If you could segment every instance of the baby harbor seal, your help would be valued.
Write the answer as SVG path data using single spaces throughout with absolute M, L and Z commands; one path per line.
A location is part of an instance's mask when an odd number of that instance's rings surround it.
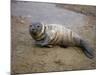
M 29 28 L 29 31 L 33 39 L 35 40 L 37 46 L 38 45 L 46 47 L 51 47 L 57 45 L 61 46 L 62 47 L 74 46 L 81 47 L 86 56 L 90 58 L 93 58 L 93 50 L 86 41 L 81 38 L 78 34 L 69 29 L 68 29 L 62 25 L 54 24 L 46 24 L 38 22 L 39 23 L 32 23 Z

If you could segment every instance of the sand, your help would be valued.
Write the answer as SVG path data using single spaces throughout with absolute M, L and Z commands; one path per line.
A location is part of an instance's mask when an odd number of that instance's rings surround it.
M 19 16 L 12 16 L 11 19 L 11 34 L 12 32 L 11 38 L 12 36 L 11 41 L 12 47 L 11 54 L 12 52 L 11 59 L 11 65 L 12 75 L 18 74 L 21 73 L 29 73 L 46 72 L 63 71 L 77 70 L 81 70 L 94 69 L 96 68 L 96 62 L 95 57 L 92 59 L 87 58 L 82 51 L 81 48 L 75 47 L 62 48 L 58 46 L 56 46 L 53 48 L 51 48 L 39 47 L 34 44 L 34 40 L 32 38 L 29 33 L 29 27 L 30 23 L 27 17 Z M 96 36 L 95 35 L 95 17 L 93 16 L 86 16 L 88 17 L 86 25 L 80 26 L 75 29 L 73 25 L 72 27 L 73 31 L 74 29 L 85 38 L 89 39 L 91 44 L 91 46 L 93 46 L 95 52 L 95 45 L 96 45 L 95 41 Z

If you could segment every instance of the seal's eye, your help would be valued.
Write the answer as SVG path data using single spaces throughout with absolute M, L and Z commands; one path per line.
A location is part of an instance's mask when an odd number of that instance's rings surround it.
M 29 26 L 32 27 L 32 25 Z
M 39 28 L 41 26 L 36 26 Z

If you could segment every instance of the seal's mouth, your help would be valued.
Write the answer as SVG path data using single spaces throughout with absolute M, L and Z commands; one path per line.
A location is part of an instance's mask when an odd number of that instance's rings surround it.
M 32 29 L 31 32 L 33 35 L 37 35 L 37 31 L 34 29 Z

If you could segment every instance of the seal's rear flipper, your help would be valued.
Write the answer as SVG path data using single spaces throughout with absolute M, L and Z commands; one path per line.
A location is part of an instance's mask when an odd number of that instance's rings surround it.
M 80 42 L 80 46 L 83 50 L 83 51 L 88 58 L 92 59 L 94 56 L 93 48 L 91 48 L 87 42 L 88 41 L 85 41 L 81 39 Z

